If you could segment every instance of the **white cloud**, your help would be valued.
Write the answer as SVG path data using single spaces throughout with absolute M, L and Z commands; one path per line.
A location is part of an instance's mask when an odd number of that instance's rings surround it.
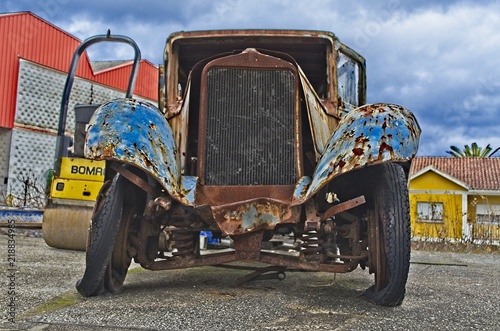
M 367 23 L 360 23 L 357 31 L 370 31 L 369 24 L 373 25 L 371 36 L 366 32 L 363 47 L 359 50 L 367 57 L 369 102 L 388 101 L 402 104 L 415 112 L 422 125 L 423 132 L 420 155 L 441 155 L 452 145 L 471 144 L 474 140 L 485 145 L 489 143 L 499 145 L 500 130 L 490 123 L 497 123 L 500 116 L 500 84 L 499 73 L 500 59 L 497 55 L 500 51 L 500 7 L 499 2 L 492 2 L 482 6 L 472 2 L 451 4 L 446 8 L 433 8 L 414 11 L 402 10 L 385 21 L 376 20 L 379 28 L 375 29 L 373 16 L 363 16 Z M 354 31 L 350 36 L 355 42 L 359 36 Z
M 28 0 L 6 0 L 0 6 L 0 10 L 31 10 L 83 40 L 91 35 L 105 33 L 109 27 L 113 33 L 128 35 L 138 43 L 145 58 L 156 64 L 161 64 L 166 37 L 174 31 L 231 28 L 280 28 L 331 30 L 345 43 L 367 58 L 368 102 L 392 102 L 400 104 L 414 111 L 423 129 L 420 155 L 443 155 L 450 145 L 458 146 L 476 141 L 484 146 L 488 143 L 499 146 L 500 129 L 496 128 L 500 114 L 500 26 L 500 1 L 448 1 L 444 2 L 407 0 L 365 1 L 348 2 L 337 0 L 298 1 L 293 3 L 283 0 L 223 0 L 208 2 L 186 0 L 182 2 L 153 1 L 147 4 L 130 0 L 125 0 L 119 7 L 115 3 L 92 0 L 55 0 L 59 5 L 45 8 Z M 117 51 L 119 56 L 126 56 L 126 49 Z M 108 52 L 105 56 L 114 56 Z
M 484 148 L 489 144 L 494 149 L 500 146 L 500 141 L 499 130 L 495 130 L 491 131 L 488 129 L 483 132 L 479 135 L 475 130 L 470 130 L 464 127 L 452 127 L 445 130 L 440 126 L 430 124 L 426 124 L 425 127 L 427 134 L 421 143 L 425 143 L 426 153 L 421 155 L 449 155 L 445 152 L 449 150 L 451 145 L 455 146 L 461 149 L 466 145 L 470 146 L 473 142 L 477 143 L 479 147 Z

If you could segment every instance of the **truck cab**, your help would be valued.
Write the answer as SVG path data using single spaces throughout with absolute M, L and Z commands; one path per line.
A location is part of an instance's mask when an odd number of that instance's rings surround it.
M 330 32 L 294 30 L 224 30 L 173 33 L 167 40 L 159 81 L 159 101 L 158 106 L 128 98 L 112 100 L 99 107 L 91 118 L 86 135 L 84 154 L 87 159 L 106 161 L 106 181 L 94 208 L 87 250 L 87 270 L 76 287 L 83 296 L 115 291 L 122 286 L 128 266 L 133 259 L 147 269 L 156 270 L 226 264 L 240 261 L 265 263 L 277 268 L 344 273 L 362 267 L 375 275 L 375 284 L 366 291 L 367 298 L 379 305 L 395 306 L 403 301 L 409 266 L 410 240 L 407 180 L 410 164 L 417 151 L 420 129 L 414 115 L 403 106 L 384 103 L 366 104 L 366 72 L 364 59 Z M 229 251 L 206 254 L 200 250 L 199 235 L 207 231 L 220 238 L 229 237 L 234 243 Z M 294 250 L 285 252 L 267 251 L 265 243 L 279 235 L 294 237 Z

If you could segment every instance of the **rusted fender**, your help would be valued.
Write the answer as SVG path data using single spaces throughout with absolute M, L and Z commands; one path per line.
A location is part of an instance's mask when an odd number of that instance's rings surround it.
M 196 180 L 192 178 L 185 178 L 181 177 L 178 160 L 178 155 L 173 133 L 168 123 L 159 110 L 153 104 L 132 99 L 117 99 L 101 105 L 95 112 L 89 123 L 86 138 L 84 153 L 86 158 L 101 160 L 115 160 L 132 164 L 149 173 L 161 183 L 170 196 L 182 203 L 189 205 L 194 205 L 194 192 Z
M 354 109 L 342 118 L 329 141 L 310 181 L 305 179 L 299 182 L 295 191 L 292 204 L 300 204 L 316 193 L 323 186 L 338 175 L 367 165 L 391 161 L 408 161 L 415 157 L 418 149 L 419 139 L 421 130 L 415 117 L 410 111 L 401 106 L 392 104 L 371 104 Z

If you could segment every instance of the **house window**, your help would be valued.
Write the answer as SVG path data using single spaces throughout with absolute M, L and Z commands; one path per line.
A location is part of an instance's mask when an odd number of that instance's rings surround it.
M 480 224 L 500 224 L 500 205 L 498 204 L 477 204 L 476 207 L 476 222 Z
M 417 202 L 417 206 L 418 222 L 434 222 L 443 223 L 443 210 L 444 210 L 442 202 Z

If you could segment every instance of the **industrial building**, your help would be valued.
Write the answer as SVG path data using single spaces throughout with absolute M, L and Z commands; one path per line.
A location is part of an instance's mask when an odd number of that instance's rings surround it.
M 3 41 L 0 45 L 0 128 L 0 204 L 18 206 L 43 207 L 45 203 L 44 193 L 53 167 L 61 99 L 67 73 L 74 51 L 82 41 L 30 12 L 0 13 L 0 33 Z M 85 52 L 82 57 L 77 71 L 69 106 L 67 125 L 68 134 L 72 134 L 75 126 L 73 106 L 80 103 L 101 103 L 111 99 L 124 96 L 133 61 L 111 61 L 91 62 Z M 142 59 L 133 97 L 156 104 L 158 97 L 158 67 Z

